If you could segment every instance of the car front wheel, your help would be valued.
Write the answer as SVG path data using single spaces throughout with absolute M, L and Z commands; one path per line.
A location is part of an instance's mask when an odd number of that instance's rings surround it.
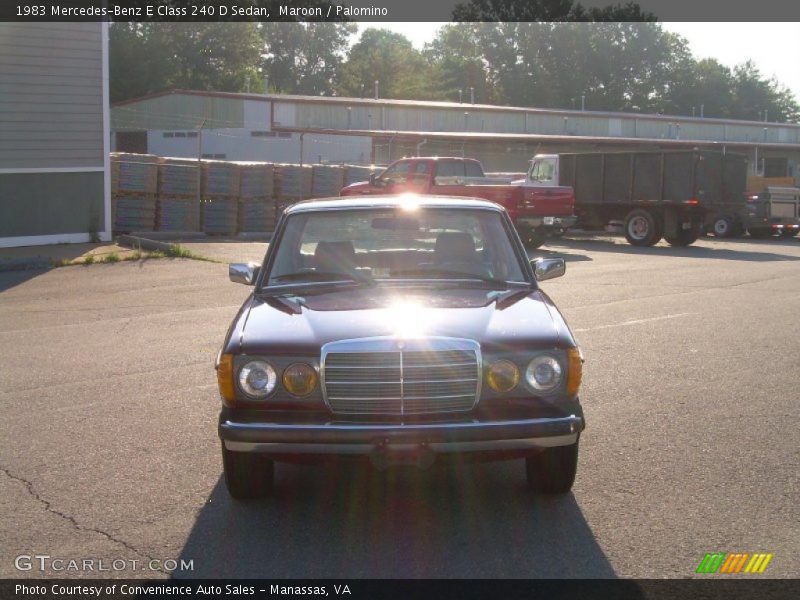
M 263 498 L 272 490 L 274 478 L 274 462 L 256 453 L 248 453 L 236 452 L 226 449 L 223 442 L 222 450 L 224 474 L 227 490 L 232 497 L 239 500 Z
M 564 494 L 569 492 L 574 482 L 577 470 L 578 452 L 578 442 L 571 445 L 548 448 L 526 457 L 526 472 L 528 485 L 533 491 L 545 494 Z

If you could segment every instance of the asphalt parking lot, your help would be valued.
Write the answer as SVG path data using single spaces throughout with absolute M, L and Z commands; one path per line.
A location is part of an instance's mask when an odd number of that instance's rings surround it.
M 615 237 L 564 239 L 532 254 L 558 254 L 569 260 L 567 276 L 543 285 L 567 318 L 587 356 L 581 397 L 588 420 L 573 494 L 547 499 L 527 492 L 522 461 L 468 466 L 436 466 L 425 472 L 397 470 L 380 473 L 367 468 L 278 466 L 275 497 L 259 503 L 234 503 L 224 490 L 216 429 L 218 399 L 212 363 L 229 322 L 249 290 L 228 282 L 225 264 L 176 258 L 0 274 L 0 435 L 0 577 L 167 575 L 162 562 L 142 571 L 150 560 L 191 560 L 193 569 L 175 573 L 182 577 L 474 577 L 497 578 L 574 577 L 691 577 L 706 552 L 773 552 L 768 577 L 795 577 L 800 570 L 800 412 L 797 405 L 800 369 L 800 240 L 702 240 L 690 248 L 634 249 Z M 121 571 L 59 571 L 49 561 L 46 569 L 16 570 L 19 555 L 48 555 L 53 559 L 126 561 Z M 266 246 L 258 243 L 224 247 L 225 254 L 259 261 Z

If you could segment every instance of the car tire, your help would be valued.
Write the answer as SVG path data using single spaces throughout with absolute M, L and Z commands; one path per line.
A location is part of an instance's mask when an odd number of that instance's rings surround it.
M 263 498 L 271 491 L 274 481 L 274 462 L 257 453 L 234 452 L 225 448 L 223 442 L 222 451 L 225 483 L 229 493 L 234 499 L 241 500 Z
M 647 247 L 655 245 L 663 237 L 663 227 L 659 218 L 648 210 L 640 209 L 635 209 L 626 216 L 624 224 L 624 231 L 626 239 L 632 246 Z
M 530 489 L 536 492 L 546 494 L 567 494 L 571 489 L 576 476 L 578 457 L 578 443 L 577 440 L 574 444 L 548 448 L 526 457 L 526 472 L 528 485 Z
M 675 236 L 665 236 L 665 240 L 672 246 L 683 247 L 688 246 L 695 242 L 698 238 L 700 233 L 700 229 L 694 225 L 691 229 L 680 229 Z
M 748 229 L 749 234 L 751 238 L 756 239 L 763 239 L 767 238 L 772 237 L 773 233 L 771 228 L 765 227 L 767 228 L 754 228 Z

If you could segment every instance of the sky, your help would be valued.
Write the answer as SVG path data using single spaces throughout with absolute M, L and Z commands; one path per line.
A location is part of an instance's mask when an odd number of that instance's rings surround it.
M 764 76 L 773 77 L 792 91 L 796 99 L 800 102 L 800 23 L 705 23 L 660 23 L 665 29 L 679 34 L 687 39 L 691 50 L 697 59 L 714 58 L 724 65 L 732 67 L 749 59 L 753 60 Z M 381 23 L 367 26 L 391 29 L 406 36 L 418 49 L 431 40 L 443 23 Z

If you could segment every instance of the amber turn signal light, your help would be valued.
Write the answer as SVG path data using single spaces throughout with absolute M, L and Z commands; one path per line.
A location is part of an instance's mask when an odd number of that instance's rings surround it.
M 230 354 L 221 354 L 217 366 L 217 375 L 219 391 L 222 397 L 227 401 L 231 402 L 236 400 L 236 391 L 234 381 L 234 357 Z
M 571 396 L 577 394 L 581 385 L 582 375 L 582 367 L 584 360 L 580 349 L 576 347 L 567 349 L 568 363 L 568 369 L 566 387 L 566 393 Z

